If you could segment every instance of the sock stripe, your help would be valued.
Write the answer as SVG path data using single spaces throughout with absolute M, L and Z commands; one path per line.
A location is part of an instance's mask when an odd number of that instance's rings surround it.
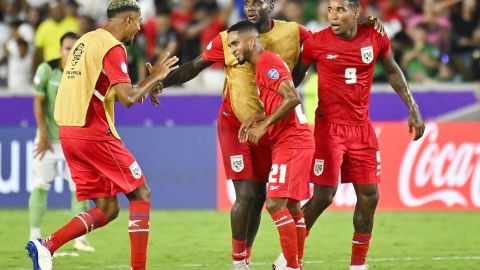
M 87 234 L 89 231 L 87 222 L 82 218 L 84 217 L 81 217 L 81 214 L 77 215 L 76 218 L 79 218 L 81 220 L 85 227 L 86 231 Z
M 149 229 L 129 229 L 129 232 L 149 232 Z
M 288 220 L 285 222 L 278 224 L 275 225 L 278 227 L 280 227 L 290 223 L 294 222 L 293 219 L 289 219 L 291 220 Z
M 149 218 L 149 215 L 147 214 L 130 214 L 130 217 L 140 217 Z

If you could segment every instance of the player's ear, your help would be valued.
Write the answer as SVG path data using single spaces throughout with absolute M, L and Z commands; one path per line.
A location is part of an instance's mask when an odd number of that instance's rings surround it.
M 354 11 L 354 17 L 355 19 L 359 19 L 360 15 L 361 15 L 361 11 L 360 8 L 355 8 Z
M 269 7 L 269 12 L 272 12 L 274 8 L 274 1 L 272 0 L 270 0 Z

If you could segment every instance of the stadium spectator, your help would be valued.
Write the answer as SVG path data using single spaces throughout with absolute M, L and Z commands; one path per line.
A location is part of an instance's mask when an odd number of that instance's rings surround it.
M 168 52 L 172 55 L 176 55 L 178 51 L 180 44 L 179 36 L 176 30 L 171 26 L 170 17 L 170 9 L 165 7 L 166 8 L 157 9 L 156 16 L 149 20 L 143 29 L 147 44 L 146 45 L 146 52 L 147 56 L 150 61 L 154 62 L 166 53 Z
M 329 26 L 329 24 L 327 18 L 327 11 L 328 1 L 321 0 L 317 0 L 316 3 L 316 10 L 315 8 L 316 13 L 316 17 L 315 19 L 308 22 L 307 21 L 306 27 L 313 32 L 316 32 L 324 29 Z
M 96 23 L 94 19 L 88 16 L 84 15 L 80 15 L 78 18 L 80 34 L 82 35 L 88 32 L 93 31 L 96 29 Z
M 442 53 L 448 52 L 450 44 L 451 32 L 452 25 L 447 15 L 448 11 L 447 6 L 434 0 L 423 0 L 422 10 L 422 14 L 418 14 L 408 19 L 407 24 L 407 31 L 411 28 L 415 27 L 419 25 L 423 25 L 427 32 L 426 41 L 440 50 L 441 54 Z
M 60 38 L 61 58 L 42 63 L 37 69 L 34 79 L 33 92 L 34 90 L 34 112 L 37 125 L 37 129 L 36 133 L 33 166 L 33 189 L 29 198 L 29 210 L 30 240 L 41 239 L 41 224 L 47 209 L 47 201 L 48 193 L 54 180 L 57 175 L 61 175 L 68 182 L 71 193 L 71 212 L 74 216 L 88 210 L 88 201 L 79 202 L 75 195 L 75 185 L 73 181 L 68 167 L 65 160 L 58 135 L 58 127 L 54 119 L 54 108 L 56 96 L 64 68 L 70 51 L 79 36 L 71 32 L 67 32 Z M 94 248 L 87 242 L 85 235 L 74 240 L 74 249 L 93 252 Z M 58 163 L 63 163 L 65 169 L 61 174 L 58 170 Z
M 8 77 L 7 81 L 8 91 L 11 93 L 19 94 L 23 94 L 28 93 L 31 87 L 30 81 L 31 79 L 31 71 L 30 73 L 32 63 L 33 49 L 31 45 L 22 38 L 10 40 L 7 45 L 7 50 L 9 59 L 8 62 Z
M 304 14 L 305 0 L 285 0 L 282 6 L 281 15 L 286 21 L 290 21 L 295 22 L 300 24 L 302 23 L 304 18 Z
M 136 160 L 123 144 L 115 128 L 113 108 L 116 99 L 124 106 L 129 107 L 140 101 L 171 71 L 178 60 L 176 57 L 165 57 L 163 61 L 154 67 L 149 66 L 150 75 L 136 86 L 132 86 L 126 65 L 127 57 L 122 42 L 129 45 L 140 30 L 141 12 L 136 0 L 110 0 L 107 9 L 109 19 L 104 27 L 82 36 L 77 42 L 68 58 L 56 98 L 54 117 L 59 127 L 59 135 L 63 151 L 76 186 L 76 195 L 79 200 L 93 200 L 96 206 L 78 215 L 67 224 L 47 238 L 30 241 L 26 247 L 35 269 L 52 270 L 52 256 L 58 248 L 70 241 L 105 225 L 118 216 L 120 207 L 117 194 L 124 193 L 130 202 L 130 214 L 128 226 L 131 248 L 131 259 L 130 266 L 132 270 L 145 270 L 149 230 L 150 192 L 143 174 Z
M 171 14 L 171 24 L 174 29 L 183 37 L 187 27 L 190 23 L 193 18 L 194 12 L 194 6 L 197 0 L 178 0 L 179 4 L 176 5 Z
M 314 185 L 314 195 L 304 206 L 305 222 L 309 231 L 316 220 L 331 203 L 336 193 L 339 182 L 353 184 L 357 197 L 353 221 L 354 227 L 350 270 L 366 270 L 366 258 L 370 242 L 375 211 L 379 198 L 377 185 L 380 179 L 380 157 L 377 139 L 369 118 L 369 104 L 374 64 L 377 59 L 383 64 L 390 84 L 408 107 L 410 112 L 408 124 L 410 132 L 415 131 L 414 140 L 418 140 L 423 134 L 425 127 L 419 110 L 401 71 L 391 55 L 389 39 L 386 35 L 381 36 L 369 27 L 357 24 L 360 14 L 360 0 L 329 0 L 328 17 L 331 27 L 314 34 L 304 42 L 301 60 L 292 74 L 303 74 L 312 63 L 316 62 L 318 71 L 318 86 L 319 104 L 317 110 L 314 135 L 316 148 L 311 171 L 311 181 Z
M 314 151 L 314 141 L 313 136 L 301 107 L 301 100 L 294 86 L 291 75 L 286 63 L 276 54 L 264 49 L 260 41 L 258 31 L 253 23 L 246 21 L 241 21 L 228 29 L 228 44 L 239 64 L 249 63 L 255 68 L 257 85 L 260 100 L 264 105 L 264 109 L 258 112 L 241 125 L 238 135 L 241 144 L 249 141 L 254 144 L 258 144 L 259 139 L 267 133 L 272 144 L 272 166 L 267 187 L 266 207 L 278 230 L 282 251 L 285 256 L 287 269 L 302 269 L 302 265 L 306 232 L 303 213 L 300 207 L 300 201 L 309 198 L 309 170 L 304 170 L 311 165 Z
M 451 49 L 452 60 L 454 64 L 455 69 L 461 74 L 463 78 L 471 78 L 472 76 L 471 72 L 473 68 L 473 58 L 472 54 L 476 47 L 473 38 L 474 31 L 480 22 L 480 7 L 475 0 L 462 0 L 455 8 L 454 12 L 452 14 L 451 19 L 453 26 L 452 30 Z
M 408 34 L 413 42 L 413 46 L 405 52 L 402 60 L 401 65 L 406 71 L 408 80 L 414 82 L 430 82 L 434 81 L 437 74 L 439 64 L 440 52 L 438 48 L 432 45 L 427 42 L 427 36 L 428 34 L 426 25 L 418 25 L 408 30 Z
M 64 33 L 70 31 L 78 34 L 80 31 L 78 20 L 74 17 L 66 16 L 64 12 L 64 5 L 60 2 L 54 1 L 49 3 L 49 15 L 51 16 L 40 24 L 35 35 L 35 43 L 36 49 L 34 58 L 33 67 L 35 68 L 43 61 L 49 61 L 60 57 L 60 46 L 58 41 Z

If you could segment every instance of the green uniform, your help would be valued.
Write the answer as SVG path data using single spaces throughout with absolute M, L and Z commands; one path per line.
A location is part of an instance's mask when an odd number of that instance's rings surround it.
M 54 119 L 54 115 L 55 101 L 58 89 L 61 79 L 63 71 L 60 66 L 60 59 L 55 59 L 50 61 L 42 63 L 37 69 L 34 79 L 33 91 L 35 96 L 41 96 L 45 97 L 44 108 L 46 125 L 50 139 L 51 143 L 59 143 L 58 127 Z M 39 140 L 39 130 L 37 127 L 36 139 Z

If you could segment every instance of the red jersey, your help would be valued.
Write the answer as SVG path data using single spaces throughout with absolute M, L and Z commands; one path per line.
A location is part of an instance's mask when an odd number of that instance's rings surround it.
M 269 51 L 263 51 L 259 56 L 256 67 L 256 81 L 260 99 L 263 103 L 266 116 L 271 115 L 279 107 L 283 100 L 283 97 L 277 93 L 280 83 L 285 80 L 293 80 L 288 67 L 281 57 Z M 292 148 L 310 148 L 314 147 L 313 135 L 308 125 L 307 121 L 300 104 L 295 109 L 286 116 L 268 128 L 269 137 L 272 142 L 273 147 Z
M 90 104 L 87 112 L 85 125 L 83 127 L 65 126 L 60 126 L 60 138 L 71 138 L 97 140 L 118 140 L 111 134 L 105 111 L 103 102 L 94 94 L 90 101 Z M 103 68 L 97 81 L 95 89 L 101 96 L 105 97 L 110 86 L 120 83 L 131 83 L 127 67 L 127 57 L 124 49 L 119 44 L 108 51 L 103 60 Z M 112 88 L 110 91 L 114 91 Z
M 205 51 L 200 55 L 204 60 L 210 62 L 218 62 L 225 63 L 225 59 L 224 48 L 221 35 L 219 33 L 207 46 Z M 312 35 L 311 31 L 299 24 L 298 25 L 299 34 L 300 38 L 300 42 L 299 47 Z M 228 109 L 228 113 L 235 115 L 231 106 L 230 96 L 228 93 L 229 90 L 227 88 L 227 94 L 224 95 L 223 103 L 224 102 L 226 106 L 223 106 Z M 272 29 L 274 26 L 274 20 L 272 20 Z
M 317 112 L 322 113 L 328 121 L 346 124 L 362 124 L 369 121 L 369 106 L 374 67 L 377 57 L 387 57 L 390 53 L 390 43 L 387 35 L 382 36 L 370 26 L 359 25 L 356 37 L 350 40 L 344 40 L 334 34 L 330 27 L 314 34 L 314 35 L 303 43 L 302 62 L 308 65 L 317 62 L 318 78 L 318 92 L 319 100 Z

